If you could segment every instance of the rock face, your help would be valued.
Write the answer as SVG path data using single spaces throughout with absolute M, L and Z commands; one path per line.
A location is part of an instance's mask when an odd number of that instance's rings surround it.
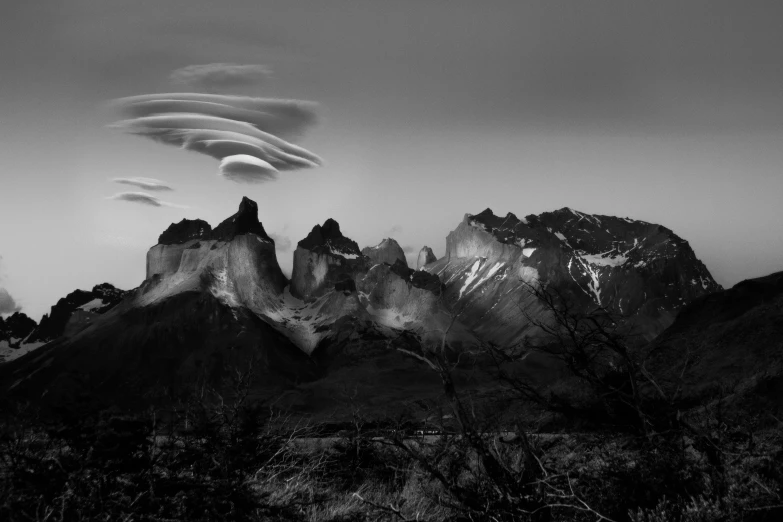
M 192 220 L 184 219 L 178 223 L 172 223 L 159 237 L 158 244 L 163 245 L 168 245 L 181 244 L 193 239 L 206 239 L 211 235 L 212 229 L 208 223 L 200 219 Z
M 599 306 L 621 313 L 635 323 L 638 333 L 650 340 L 670 324 L 680 307 L 698 297 L 721 289 L 687 243 L 665 227 L 631 219 L 591 215 L 565 208 L 557 211 L 519 218 L 510 213 L 504 217 L 496 216 L 488 209 L 476 215 L 467 214 L 460 225 L 448 235 L 446 256 L 425 269 L 438 275 L 446 284 L 445 296 L 452 306 L 463 310 L 461 319 L 484 339 L 502 345 L 517 343 L 526 333 L 528 326 L 521 319 L 520 306 L 534 312 L 538 305 L 525 290 L 526 284 L 537 280 L 552 285 L 586 309 Z
M 343 236 L 338 223 L 330 218 L 321 225 L 314 226 L 308 236 L 299 242 L 295 251 L 291 282 L 291 294 L 295 297 L 309 302 L 333 290 L 336 284 L 345 285 L 348 279 L 354 280 L 356 275 L 367 268 L 368 260 L 360 251 L 356 242 Z
M 218 225 L 214 230 L 205 222 L 197 220 L 172 225 L 159 239 L 159 243 L 148 250 L 146 279 L 134 297 L 134 305 L 145 306 L 183 292 L 205 289 L 230 306 L 246 306 L 261 313 L 278 302 L 287 281 L 278 264 L 273 240 L 266 233 L 258 218 L 258 204 L 244 197 L 236 213 Z
M 294 255 L 294 266 L 289 293 L 285 297 L 286 304 L 268 317 L 276 324 L 282 325 L 289 336 L 304 351 L 310 353 L 322 342 L 329 342 L 346 333 L 346 323 L 341 319 L 348 319 L 356 330 L 350 336 L 361 337 L 360 332 L 374 331 L 369 336 L 392 335 L 392 331 L 405 330 L 424 337 L 431 337 L 433 332 L 442 331 L 448 323 L 448 313 L 441 301 L 442 290 L 439 278 L 435 275 L 410 269 L 404 259 L 404 253 L 395 240 L 387 239 L 377 246 L 360 252 L 356 243 L 343 235 L 337 223 L 330 219 L 321 226 L 315 226 L 308 236 L 299 243 Z M 455 327 L 453 337 L 465 337 L 465 331 Z
M 31 343 L 46 343 L 65 335 L 71 335 L 86 326 L 96 317 L 107 312 L 119 304 L 130 292 L 121 290 L 108 283 L 104 283 L 95 286 L 91 291 L 76 290 L 58 301 L 51 309 L 50 313 L 43 316 L 40 323 L 30 336 L 27 341 Z
M 372 247 L 366 247 L 360 252 L 369 259 L 371 264 L 386 263 L 393 266 L 398 260 L 407 267 L 407 262 L 404 251 L 394 239 L 390 238 L 386 238 L 379 245 Z
M 432 249 L 428 246 L 424 246 L 420 251 L 418 255 L 417 264 L 417 270 L 421 270 L 425 265 L 438 261 Z

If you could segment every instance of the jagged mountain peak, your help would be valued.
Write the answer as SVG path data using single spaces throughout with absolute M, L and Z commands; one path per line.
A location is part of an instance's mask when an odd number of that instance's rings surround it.
M 272 242 L 258 219 L 258 203 L 244 196 L 241 201 L 237 212 L 222 222 L 213 230 L 210 224 L 200 219 L 183 219 L 178 223 L 173 223 L 158 237 L 158 245 L 171 245 L 182 244 L 192 240 L 206 240 L 229 241 L 238 235 L 255 234 L 264 240 Z
M 417 270 L 422 270 L 425 265 L 435 262 L 437 259 L 432 249 L 428 246 L 424 246 L 420 251 L 418 255 L 417 262 Z
M 211 238 L 218 241 L 229 241 L 238 235 L 242 235 L 252 233 L 268 241 L 272 239 L 268 236 L 258 218 L 258 207 L 257 203 L 244 196 L 240 203 L 237 213 L 223 221 L 212 231 Z
M 165 245 L 181 244 L 194 239 L 205 239 L 211 234 L 212 228 L 210 224 L 203 220 L 199 219 L 191 220 L 187 219 L 183 219 L 178 223 L 173 223 L 158 237 L 158 244 Z
M 298 247 L 307 250 L 320 253 L 329 253 L 342 256 L 348 259 L 353 259 L 361 255 L 359 248 L 357 243 L 349 238 L 345 237 L 341 232 L 339 223 L 332 218 L 328 218 L 323 225 L 315 225 L 309 234 L 303 239 L 298 242 Z

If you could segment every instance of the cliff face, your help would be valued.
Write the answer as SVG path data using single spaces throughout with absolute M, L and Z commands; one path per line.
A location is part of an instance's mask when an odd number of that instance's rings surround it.
M 442 289 L 438 276 L 424 272 L 417 272 L 408 268 L 403 251 L 394 240 L 388 239 L 376 247 L 366 248 L 361 254 L 355 242 L 343 236 L 336 221 L 329 220 L 322 226 L 315 226 L 307 238 L 301 240 L 294 254 L 294 266 L 287 306 L 280 308 L 272 319 L 285 328 L 300 347 L 309 353 L 322 341 L 345 335 L 347 327 L 344 319 L 349 319 L 356 331 L 350 335 L 360 339 L 363 332 L 372 331 L 371 336 L 392 335 L 393 331 L 406 330 L 430 338 L 435 331 L 442 331 L 448 322 L 448 314 L 440 299 Z M 455 328 L 453 337 L 466 335 L 460 328 Z
M 299 242 L 294 253 L 294 261 L 291 280 L 291 294 L 297 298 L 310 301 L 333 291 L 336 284 L 345 285 L 347 280 L 354 280 L 358 274 L 366 270 L 369 260 L 359 251 L 358 244 L 343 235 L 337 222 L 329 218 L 323 225 L 316 225 L 306 237 Z
M 258 218 L 258 204 L 244 197 L 236 214 L 225 220 L 213 230 L 207 223 L 197 220 L 172 225 L 159 239 L 159 243 L 148 250 L 146 280 L 135 296 L 135 305 L 146 306 L 183 292 L 204 290 L 231 306 L 244 306 L 261 312 L 276 304 L 287 282 L 278 265 L 274 242 L 266 233 Z
M 488 209 L 479 214 L 466 216 L 457 228 L 448 235 L 446 257 L 426 267 L 427 271 L 438 274 L 446 284 L 446 298 L 455 306 L 463 310 L 464 320 L 489 340 L 503 344 L 517 342 L 525 333 L 526 327 L 521 320 L 520 307 L 536 307 L 525 290 L 525 283 L 539 280 L 552 285 L 586 309 L 598 306 L 608 308 L 631 318 L 644 338 L 651 339 L 669 325 L 682 305 L 720 288 L 686 242 L 664 227 L 640 221 L 606 216 L 593 216 L 566 208 L 557 211 L 519 218 L 512 214 L 502 217 L 496 216 Z

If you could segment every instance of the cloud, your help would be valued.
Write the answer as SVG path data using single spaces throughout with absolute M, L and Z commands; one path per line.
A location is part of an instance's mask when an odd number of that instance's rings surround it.
M 0 314 L 10 314 L 20 310 L 21 309 L 16 303 L 12 296 L 8 292 L 5 288 L 0 288 Z
M 271 74 L 271 69 L 262 65 L 226 63 L 213 63 L 209 64 L 191 65 L 176 70 L 171 73 L 170 78 L 173 82 L 186 85 L 197 90 L 215 91 L 225 89 L 248 87 L 259 85 Z
M 240 183 L 261 183 L 277 179 L 277 169 L 267 162 L 254 156 L 243 154 L 228 156 L 222 159 L 219 168 L 219 175 L 227 179 Z
M 386 231 L 385 235 L 388 237 L 394 237 L 394 236 L 399 234 L 403 231 L 403 227 L 399 225 L 393 225 L 391 228 Z
M 405 245 L 401 247 L 404 253 L 408 255 L 416 253 L 416 248 L 413 246 L 409 245 Z
M 262 98 L 230 95 L 195 93 L 162 93 L 128 97 L 115 100 L 112 105 L 129 118 L 137 118 L 162 114 L 188 114 L 213 116 L 250 124 L 263 131 L 285 139 L 291 139 L 302 135 L 306 129 L 317 122 L 317 104 L 310 101 Z
M 175 93 L 137 96 L 115 100 L 114 104 L 128 119 L 114 123 L 112 127 L 162 143 L 201 153 L 220 160 L 219 175 L 236 182 L 261 182 L 274 180 L 278 172 L 317 167 L 323 163 L 319 156 L 287 140 L 301 134 L 315 122 L 314 104 L 310 102 L 195 93 Z
M 157 207 L 163 206 L 177 208 L 188 208 L 188 207 L 161 200 L 159 198 L 143 192 L 123 192 L 107 198 L 108 199 L 132 202 Z
M 275 243 L 276 250 L 283 252 L 290 251 L 292 248 L 292 242 L 290 238 L 284 235 L 276 233 L 268 233 L 269 237 L 273 239 Z
M 139 177 L 134 177 L 132 178 L 114 178 L 113 181 L 117 183 L 135 186 L 146 190 L 157 191 L 169 191 L 174 189 L 163 181 L 151 178 Z

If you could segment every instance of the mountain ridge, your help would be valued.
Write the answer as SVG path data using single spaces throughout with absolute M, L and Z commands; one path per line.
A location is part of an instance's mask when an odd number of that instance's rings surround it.
M 391 237 L 364 249 L 343 234 L 334 218 L 315 226 L 294 250 L 294 269 L 289 281 L 280 270 L 274 241 L 265 233 L 254 201 L 243 198 L 236 213 L 213 228 L 202 220 L 186 220 L 170 225 L 148 252 L 146 277 L 139 287 L 127 293 L 106 314 L 50 343 L 39 352 L 23 356 L 1 372 L 9 372 L 24 381 L 24 389 L 45 388 L 51 378 L 68 388 L 72 364 L 43 354 L 92 354 L 91 371 L 100 372 L 101 365 L 118 372 L 117 359 L 140 364 L 131 351 L 136 338 L 151 350 L 165 341 L 179 347 L 169 353 L 176 371 L 192 376 L 187 349 L 173 338 L 189 338 L 191 328 L 202 332 L 199 351 L 214 354 L 233 349 L 235 339 L 247 338 L 243 353 L 274 353 L 283 366 L 265 365 L 267 381 L 278 370 L 292 376 L 291 360 L 317 366 L 295 378 L 331 379 L 326 369 L 342 374 L 341 364 L 346 364 L 365 346 L 373 346 L 369 353 L 395 352 L 398 344 L 454 354 L 490 343 L 504 348 L 541 334 L 525 320 L 523 312 L 545 320 L 547 311 L 525 289 L 527 284 L 553 285 L 586 311 L 603 306 L 625 313 L 653 337 L 668 327 L 681 307 L 718 287 L 686 242 L 664 227 L 628 219 L 588 215 L 568 208 L 523 218 L 495 216 L 490 209 L 468 215 L 448 234 L 445 255 L 437 260 L 429 247 L 423 248 L 416 269 L 408 267 L 402 248 Z M 379 372 L 377 382 L 393 382 L 393 367 L 382 369 L 364 356 L 361 363 Z M 171 308 L 176 303 L 188 303 L 195 314 L 187 319 Z M 226 330 L 224 334 L 209 335 L 200 325 L 213 325 Z M 145 321 L 155 324 L 155 334 L 144 334 Z M 224 362 L 210 370 L 222 375 Z M 23 376 L 34 372 L 37 377 L 31 382 Z M 53 369 L 37 372 L 44 363 Z M 394 368 L 408 367 L 399 360 Z M 215 324 L 215 316 L 228 318 Z

